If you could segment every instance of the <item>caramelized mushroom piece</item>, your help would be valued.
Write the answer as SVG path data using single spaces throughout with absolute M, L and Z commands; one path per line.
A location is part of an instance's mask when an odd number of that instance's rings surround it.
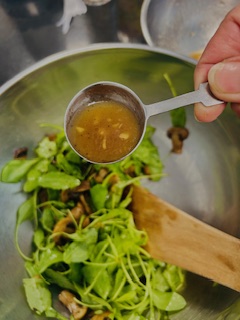
M 76 228 L 75 229 L 74 218 L 77 224 L 80 220 L 81 216 L 85 215 L 86 213 L 85 209 L 82 203 L 78 202 L 76 206 L 72 209 L 71 210 L 71 214 L 69 213 L 66 217 L 59 220 L 55 225 L 53 230 L 53 234 L 56 233 L 62 232 L 67 233 L 74 233 Z M 54 242 L 58 245 L 60 245 L 64 243 L 64 236 L 60 234 L 54 236 Z M 86 216 L 83 221 L 82 226 L 83 228 L 87 226 L 90 222 L 90 220 L 88 216 Z
M 43 203 L 48 201 L 48 194 L 46 189 L 41 188 L 39 192 L 38 193 L 38 199 L 39 203 Z
M 70 292 L 66 290 L 63 290 L 58 296 L 60 301 L 66 306 L 69 311 L 73 316 L 75 320 L 77 320 L 84 319 L 82 318 L 86 315 L 88 308 L 79 304 L 75 299 L 76 297 Z
M 120 180 L 118 175 L 116 174 L 115 174 L 111 176 L 109 180 L 110 181 L 108 181 L 111 186 L 119 182 L 119 180 Z
M 128 167 L 125 171 L 126 174 L 132 177 L 136 176 L 135 170 L 135 166 L 133 165 L 132 165 Z
M 62 190 L 60 196 L 61 201 L 65 203 L 69 200 L 69 195 L 68 194 L 69 190 L 68 189 L 66 190 Z
M 55 225 L 53 230 L 53 234 L 62 232 L 71 234 L 72 233 L 75 231 L 75 227 L 73 223 L 73 221 L 71 217 L 68 216 L 58 221 Z M 58 245 L 62 245 L 64 242 L 64 236 L 60 234 L 56 234 L 53 238 L 54 242 Z
M 80 217 L 85 213 L 85 210 L 83 204 L 80 202 L 78 202 L 76 206 L 72 209 L 71 208 L 71 212 L 74 218 L 79 221 Z
M 86 180 L 83 180 L 80 185 L 72 189 L 63 190 L 61 193 L 61 201 L 66 202 L 69 200 L 74 200 L 78 199 L 80 194 L 86 191 L 90 190 L 90 182 Z
M 97 183 L 102 183 L 104 179 L 107 175 L 109 173 L 108 169 L 104 168 L 102 168 L 95 174 L 94 178 Z
M 143 169 L 144 174 L 149 175 L 151 174 L 151 171 L 148 165 L 145 165 Z
M 182 153 L 183 145 L 183 141 L 188 137 L 189 133 L 188 129 L 187 129 L 183 127 L 172 127 L 167 131 L 167 135 L 172 141 L 172 148 L 171 152 L 179 154 Z
M 76 207 L 74 207 L 71 211 L 71 213 L 76 221 L 76 222 L 80 222 L 79 221 L 81 217 L 82 216 L 86 214 L 85 208 L 84 207 L 82 203 L 80 202 L 78 202 Z M 84 221 L 83 219 L 82 227 L 85 228 L 90 222 L 90 220 L 88 216 L 85 216 Z M 69 216 L 70 218 L 70 213 Z
M 80 182 L 82 183 L 81 184 L 73 189 L 71 189 L 75 192 L 80 192 L 78 193 L 83 192 L 90 190 L 90 182 L 88 180 L 84 180 Z
M 28 151 L 28 148 L 26 147 L 22 147 L 17 149 L 14 151 L 14 159 L 26 159 Z
M 85 196 L 83 195 L 85 194 L 80 194 L 80 201 L 84 208 L 84 212 L 89 215 L 92 213 L 92 210 L 87 201 Z

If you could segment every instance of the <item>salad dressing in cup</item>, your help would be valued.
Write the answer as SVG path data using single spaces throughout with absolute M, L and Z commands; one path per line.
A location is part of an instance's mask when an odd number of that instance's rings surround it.
M 198 102 L 202 103 L 206 106 L 212 106 L 223 102 L 215 98 L 210 91 L 208 83 L 201 84 L 198 90 L 191 92 L 163 101 L 148 105 L 144 105 L 138 96 L 130 89 L 122 84 L 111 82 L 99 82 L 86 87 L 76 94 L 70 102 L 66 111 L 64 122 L 64 127 L 67 139 L 70 145 L 77 154 L 89 162 L 96 163 L 113 163 L 121 160 L 132 153 L 140 144 L 144 135 L 148 118 L 154 115 L 169 111 L 176 108 Z

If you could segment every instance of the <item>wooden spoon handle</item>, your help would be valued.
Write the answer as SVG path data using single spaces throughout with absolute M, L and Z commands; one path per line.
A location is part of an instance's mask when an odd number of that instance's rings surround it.
M 149 240 L 146 248 L 152 257 L 180 267 L 186 270 L 210 279 L 218 283 L 240 292 L 240 240 L 206 224 L 158 198 L 146 190 L 140 187 L 134 186 L 133 190 L 131 207 L 137 227 L 144 230 L 148 233 Z

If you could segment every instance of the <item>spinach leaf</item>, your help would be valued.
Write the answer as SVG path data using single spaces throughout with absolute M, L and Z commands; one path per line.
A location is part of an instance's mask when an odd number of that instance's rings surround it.
M 107 271 L 105 266 L 103 266 L 85 265 L 82 270 L 83 276 L 86 282 L 90 287 L 87 289 L 91 288 L 102 298 L 106 300 L 109 295 L 109 294 L 112 289 L 112 280 L 108 272 Z
M 161 178 L 163 169 L 163 165 L 159 157 L 159 153 L 157 148 L 153 143 L 151 140 L 152 136 L 155 132 L 155 128 L 148 126 L 141 144 L 139 146 L 132 154 L 131 156 L 127 158 L 124 162 L 124 167 L 126 168 L 132 166 L 130 165 L 134 165 L 135 171 L 137 176 L 142 175 L 143 173 L 143 165 L 148 167 L 149 175 L 151 175 L 152 180 L 158 181 Z
M 34 165 L 40 160 L 37 158 L 29 160 L 25 159 L 17 159 L 9 161 L 3 168 L 1 172 L 1 181 L 4 182 L 11 183 L 15 183 L 20 181 L 25 177 L 27 173 L 33 165 Z
M 37 248 L 41 249 L 43 247 L 45 240 L 45 234 L 43 229 L 41 228 L 37 228 L 34 233 L 33 237 L 33 241 Z
M 181 287 L 184 280 L 184 274 L 182 270 L 178 267 L 173 265 L 167 265 L 164 271 L 163 270 L 163 275 L 168 283 L 172 291 L 177 291 Z
M 38 314 L 40 315 L 45 314 L 46 316 L 53 317 L 60 320 L 67 320 L 67 318 L 61 315 L 55 310 L 53 309 L 51 305 L 52 301 L 51 294 L 46 284 L 43 280 L 36 277 L 32 278 L 23 279 L 23 283 L 27 300 L 30 308 Z
M 185 111 L 184 107 L 180 107 L 182 108 L 175 109 L 170 111 L 171 119 L 173 127 L 180 127 L 184 128 L 186 124 L 187 119 L 186 114 L 186 109 Z
M 181 310 L 186 306 L 186 302 L 184 298 L 179 294 L 175 292 L 161 292 L 157 290 L 153 290 L 152 295 L 153 293 L 153 302 L 156 307 L 162 310 L 168 311 L 171 312 Z
M 35 151 L 38 157 L 43 158 L 50 158 L 56 155 L 57 153 L 57 145 L 55 141 L 51 141 L 48 137 L 46 137 L 42 139 L 39 144 Z
M 108 197 L 108 190 L 107 186 L 106 186 L 102 184 L 97 184 L 91 188 L 90 191 L 92 201 L 94 206 L 96 210 L 99 210 L 105 207 L 105 203 Z
M 50 232 L 52 232 L 52 230 L 54 226 L 56 220 L 55 217 L 54 213 L 52 209 L 53 208 L 46 206 L 48 207 L 43 208 L 42 214 L 40 220 L 43 230 Z
M 66 174 L 71 175 L 79 179 L 83 178 L 82 177 L 82 174 L 79 166 L 78 166 L 73 163 L 68 162 L 66 158 L 63 154 L 58 154 L 56 157 L 56 163 L 60 170 L 64 171 Z
M 50 268 L 49 268 L 44 272 L 44 276 L 49 283 L 55 284 L 61 287 L 62 288 L 70 290 L 74 292 L 75 291 L 76 291 L 74 284 L 69 280 L 67 276 L 60 272 Z
M 28 173 L 27 178 L 23 186 L 23 191 L 26 192 L 31 192 L 37 188 L 38 186 L 38 179 L 41 175 L 41 172 L 35 169 L 31 169 Z
M 51 266 L 58 263 L 63 262 L 63 253 L 56 248 L 52 248 L 50 244 L 49 246 L 44 248 L 44 250 L 40 252 L 40 255 L 37 261 L 36 262 L 36 266 L 40 275 L 42 273 Z
M 44 281 L 43 280 L 36 277 L 32 278 L 29 278 L 23 279 L 23 283 L 28 303 L 31 309 L 35 311 L 39 314 L 42 314 L 51 307 L 51 294 Z
M 35 211 L 36 207 L 35 200 L 35 196 L 33 195 L 21 204 L 17 212 L 17 218 L 16 225 L 17 227 L 25 221 L 28 220 L 32 220 L 35 216 Z
M 173 127 L 185 127 L 187 118 L 186 115 L 186 111 L 184 107 L 181 107 L 170 111 L 171 119 Z M 169 86 L 172 93 L 173 97 L 177 96 L 177 93 L 174 87 L 171 79 L 167 73 L 166 73 L 163 75 Z
M 58 190 L 64 190 L 73 188 L 79 185 L 80 185 L 80 180 L 76 178 L 75 177 L 62 172 L 48 172 L 48 173 L 41 175 L 38 180 L 38 184 L 40 187 L 53 189 Z
M 88 245 L 84 243 L 73 242 L 67 247 L 66 248 L 63 254 L 63 259 L 65 263 L 69 264 L 73 263 L 77 263 L 85 261 L 89 258 L 91 250 L 90 249 Z
M 36 165 L 35 165 L 29 170 L 27 174 L 27 178 L 23 186 L 24 193 L 25 192 L 30 192 L 34 190 L 38 187 L 38 179 L 42 174 L 47 172 L 49 169 L 50 165 L 50 161 L 47 159 L 43 159 L 39 161 L 38 161 Z
M 65 156 L 66 160 L 69 161 L 69 162 L 80 166 L 82 161 L 80 157 L 79 157 L 72 149 L 68 151 Z

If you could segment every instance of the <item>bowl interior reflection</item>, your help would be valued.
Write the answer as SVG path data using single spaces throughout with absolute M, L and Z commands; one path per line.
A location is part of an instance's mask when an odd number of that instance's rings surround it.
M 183 54 L 198 58 L 201 54 L 206 45 L 217 29 L 222 20 L 228 12 L 240 2 L 236 0 L 214 0 L 210 1 L 206 0 L 197 1 L 185 0 L 144 0 L 141 11 L 141 28 L 146 41 L 150 45 L 168 49 Z

